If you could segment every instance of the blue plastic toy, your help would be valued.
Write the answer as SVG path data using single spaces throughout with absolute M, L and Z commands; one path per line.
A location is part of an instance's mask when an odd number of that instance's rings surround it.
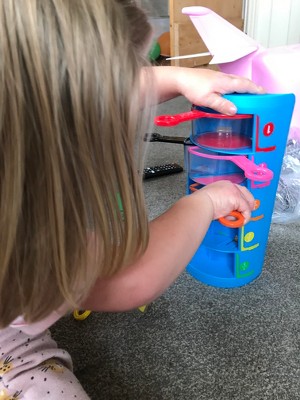
M 171 126 L 189 119 L 193 120 L 189 143 L 185 147 L 185 166 L 187 174 L 187 194 L 192 192 L 211 182 L 223 179 L 227 179 L 245 186 L 251 191 L 256 201 L 256 208 L 252 213 L 251 221 L 243 227 L 243 217 L 235 210 L 231 215 L 218 221 L 213 221 L 201 245 L 187 267 L 187 271 L 195 278 L 209 285 L 226 288 L 237 287 L 247 284 L 259 276 L 262 270 L 277 188 L 296 96 L 292 94 L 268 94 L 264 95 L 234 94 L 224 96 L 233 102 L 237 107 L 238 113 L 232 118 L 194 105 L 192 111 L 174 116 L 161 116 L 156 119 L 157 124 L 163 126 Z

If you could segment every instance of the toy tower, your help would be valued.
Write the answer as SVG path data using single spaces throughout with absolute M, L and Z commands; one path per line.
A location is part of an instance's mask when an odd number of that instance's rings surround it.
M 173 119 L 174 124 L 181 120 L 193 119 L 189 145 L 185 146 L 185 165 L 187 177 L 187 193 L 191 193 L 212 182 L 227 179 L 244 186 L 252 193 L 256 201 L 256 208 L 252 213 L 250 222 L 244 226 L 241 215 L 234 211 L 231 216 L 212 222 L 201 245 L 187 267 L 187 271 L 198 280 L 214 286 L 227 288 L 245 285 L 260 275 L 262 270 L 278 183 L 295 100 L 294 94 L 269 94 L 263 95 L 234 94 L 224 96 L 235 104 L 238 110 L 236 115 L 231 117 L 220 114 L 212 110 L 195 106 L 179 120 Z

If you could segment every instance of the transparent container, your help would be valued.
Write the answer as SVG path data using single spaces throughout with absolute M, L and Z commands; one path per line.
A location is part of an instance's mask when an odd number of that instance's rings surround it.
M 187 159 L 186 166 L 189 178 L 193 181 L 204 185 L 221 180 L 228 180 L 234 183 L 242 183 L 246 178 L 253 181 L 261 182 L 265 185 L 267 185 L 273 177 L 273 172 L 264 164 L 257 165 L 251 160 L 244 155 L 238 155 L 226 154 L 203 149 L 197 146 L 189 146 L 186 153 Z
M 193 110 L 197 110 L 201 112 L 205 113 L 206 117 L 200 117 L 192 121 L 192 130 L 190 140 L 196 145 L 209 150 L 239 153 L 243 153 L 244 154 L 252 150 L 253 120 L 253 115 L 249 114 L 237 114 L 233 116 L 227 116 L 216 112 L 210 109 L 193 106 Z
M 241 184 L 245 179 L 244 171 L 231 161 L 227 160 L 220 160 L 216 159 L 204 158 L 194 155 L 189 152 L 188 155 L 188 173 L 191 180 L 201 185 L 205 185 L 221 180 L 228 180 L 234 183 Z

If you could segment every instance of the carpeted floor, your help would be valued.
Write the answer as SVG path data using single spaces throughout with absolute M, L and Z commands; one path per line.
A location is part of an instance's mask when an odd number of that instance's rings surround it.
M 148 307 L 144 314 L 136 310 L 128 313 L 92 313 L 84 322 L 75 321 L 72 316 L 65 317 L 53 327 L 52 332 L 58 343 L 72 354 L 76 373 L 92 400 L 264 400 L 295 400 L 300 398 L 300 293 L 299 252 L 300 234 L 299 225 L 278 225 L 272 224 L 263 272 L 259 278 L 247 286 L 236 289 L 222 289 L 206 286 L 184 273 L 166 293 Z M 145 181 L 145 191 L 151 219 L 157 216 L 185 193 L 185 173 Z M 183 165 L 183 146 L 163 143 L 150 143 L 147 166 L 173 162 Z M 172 113 L 189 110 L 189 104 L 182 97 L 159 106 L 159 114 Z M 156 129 L 161 134 L 189 136 L 189 122 L 170 130 Z

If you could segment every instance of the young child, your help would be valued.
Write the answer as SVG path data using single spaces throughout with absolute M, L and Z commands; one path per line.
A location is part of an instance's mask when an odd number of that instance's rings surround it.
M 75 308 L 111 311 L 128 310 L 150 302 L 162 293 L 182 272 L 202 240 L 212 220 L 226 215 L 234 209 L 242 212 L 247 223 L 254 205 L 253 196 L 243 187 L 224 181 L 212 184 L 180 200 L 168 211 L 152 222 L 148 223 L 143 194 L 142 179 L 138 171 L 142 170 L 144 132 L 150 117 L 149 108 L 156 102 L 184 94 L 192 103 L 210 107 L 227 114 L 235 114 L 235 106 L 221 97 L 223 93 L 238 92 L 261 93 L 262 89 L 246 79 L 207 70 L 149 66 L 146 60 L 152 38 L 151 28 L 143 12 L 131 0 L 5 0 L 0 3 L 0 329 L 0 399 L 71 399 L 84 400 L 88 397 L 72 373 L 72 364 L 68 353 L 57 348 L 47 329 L 65 313 Z

